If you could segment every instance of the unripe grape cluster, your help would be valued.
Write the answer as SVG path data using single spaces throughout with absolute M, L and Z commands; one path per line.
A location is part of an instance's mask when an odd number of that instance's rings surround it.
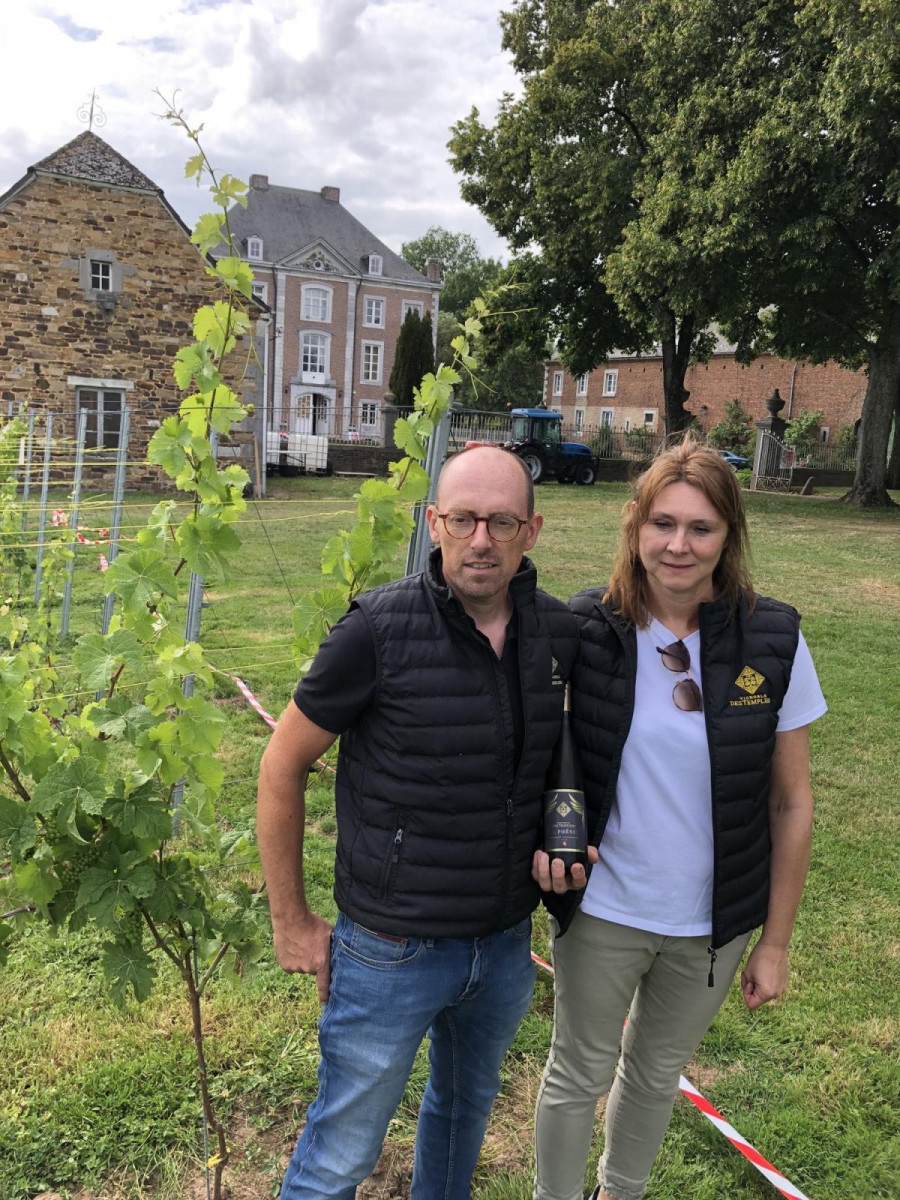
M 57 875 L 64 887 L 76 887 L 85 871 L 100 859 L 102 851 L 98 841 L 93 841 L 71 852 L 64 861 L 57 863 Z

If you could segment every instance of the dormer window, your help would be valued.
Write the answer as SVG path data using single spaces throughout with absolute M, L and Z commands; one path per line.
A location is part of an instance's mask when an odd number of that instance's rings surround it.
M 368 274 L 381 276 L 383 267 L 383 259 L 381 255 L 373 254 L 368 255 Z
M 261 238 L 257 237 L 249 237 L 247 241 L 247 251 L 248 259 L 253 260 L 262 260 L 263 256 L 263 242 Z

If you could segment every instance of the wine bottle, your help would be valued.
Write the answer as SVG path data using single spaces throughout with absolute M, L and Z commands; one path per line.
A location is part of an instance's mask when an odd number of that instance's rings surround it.
M 567 876 L 571 875 L 571 868 L 577 864 L 587 866 L 587 836 L 585 806 L 582 775 L 571 725 L 570 696 L 567 686 L 562 725 L 554 750 L 543 793 L 544 833 L 543 848 L 551 860 L 559 858 L 565 865 Z

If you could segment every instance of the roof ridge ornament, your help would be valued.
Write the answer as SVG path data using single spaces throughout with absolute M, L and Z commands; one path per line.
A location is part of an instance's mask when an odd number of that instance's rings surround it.
M 79 121 L 88 125 L 88 131 L 92 132 L 95 125 L 100 129 L 107 124 L 107 117 L 97 102 L 98 98 L 95 89 L 92 89 L 90 96 L 78 109 L 76 114 Z

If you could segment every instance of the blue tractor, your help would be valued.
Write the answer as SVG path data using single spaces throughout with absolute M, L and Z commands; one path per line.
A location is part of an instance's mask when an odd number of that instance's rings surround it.
M 561 438 L 562 413 L 540 408 L 520 408 L 511 410 L 511 439 L 506 447 L 521 457 L 529 469 L 535 484 L 554 477 L 560 483 L 594 484 L 597 474 L 598 461 L 587 446 L 579 443 L 563 442 Z

